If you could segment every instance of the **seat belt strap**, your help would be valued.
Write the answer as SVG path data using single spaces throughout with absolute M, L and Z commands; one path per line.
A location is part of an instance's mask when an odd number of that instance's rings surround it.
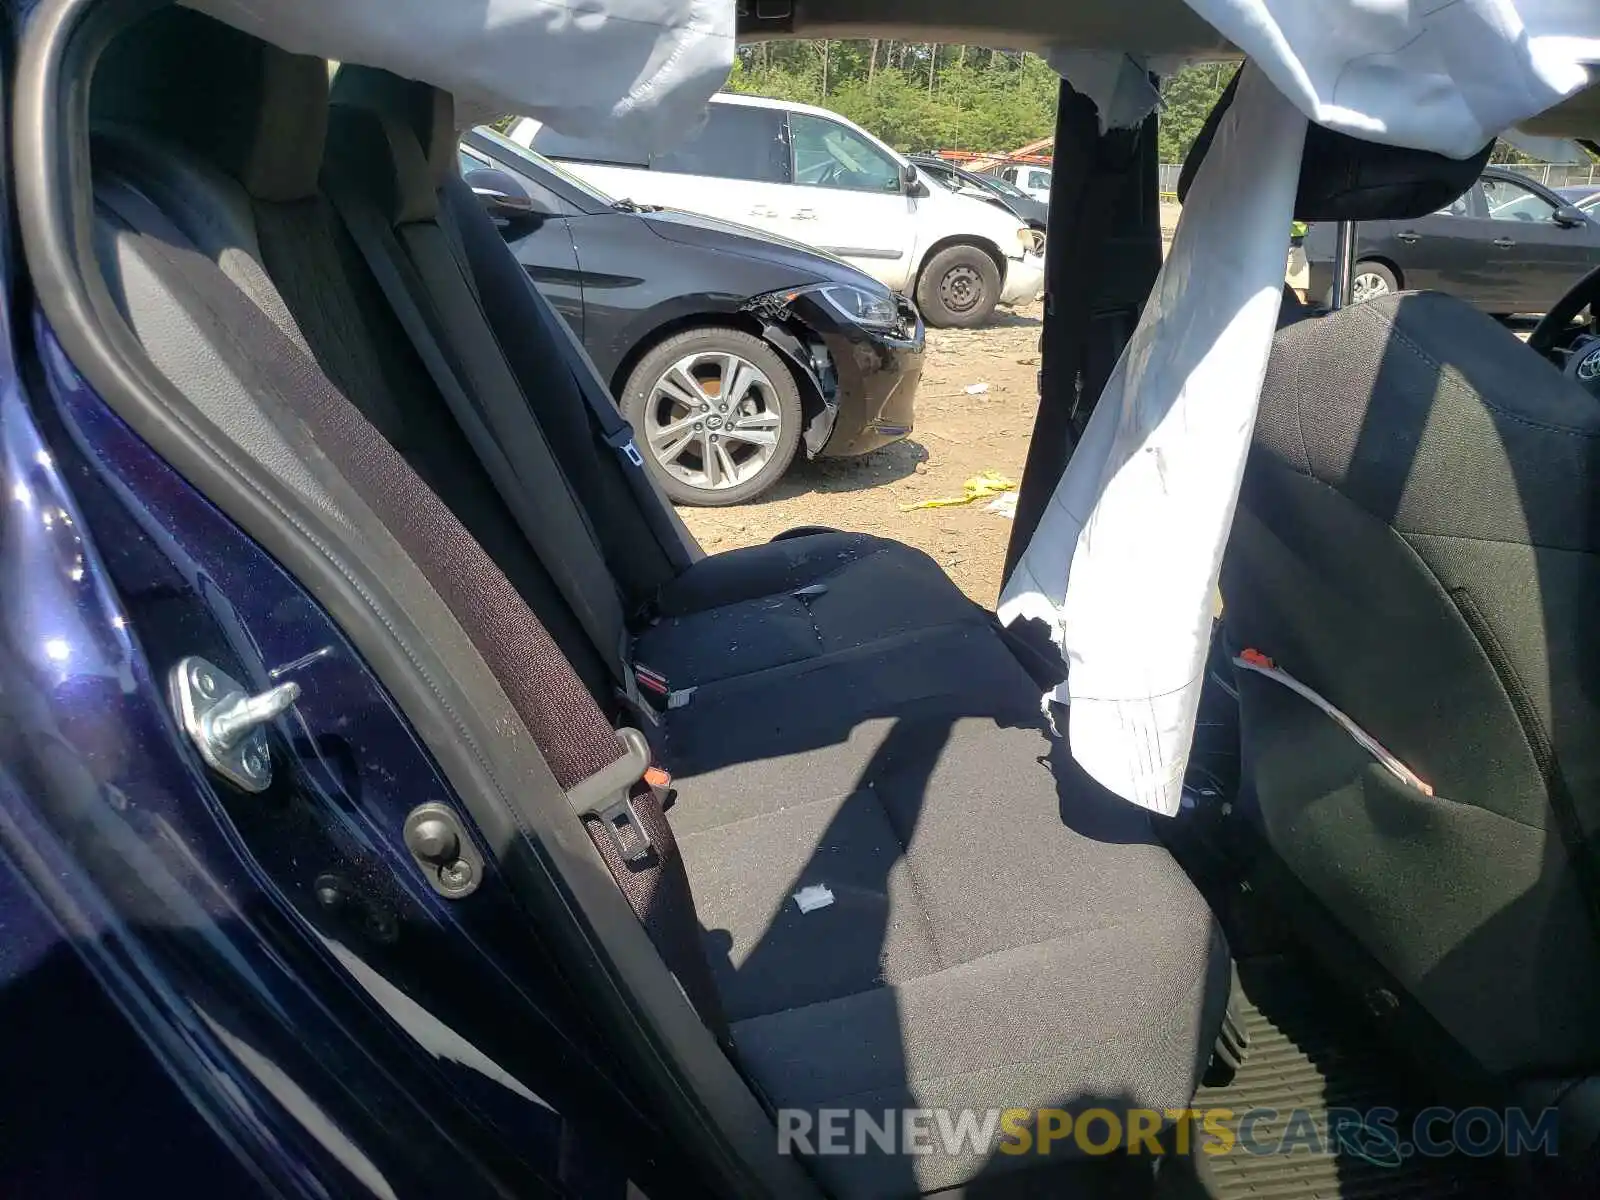
M 651 751 L 641 733 L 626 727 L 615 733 L 623 755 L 614 763 L 567 790 L 567 798 L 633 910 L 700 1017 L 725 1050 L 733 1053 L 731 1033 L 712 974 L 684 863 L 661 802 L 647 777 L 651 772 Z
M 651 757 L 645 738 L 633 729 L 612 730 L 573 672 L 553 672 L 548 687 L 559 699 L 560 720 L 542 719 L 519 708 L 518 713 L 633 912 L 709 1031 L 731 1053 L 732 1040 L 704 946 L 685 867 L 659 798 L 645 780 Z M 154 204 L 123 181 L 97 180 L 94 197 L 142 238 L 142 257 L 179 298 L 201 305 L 208 316 L 223 322 L 243 346 L 255 347 L 272 392 L 330 455 L 364 499 L 376 488 L 392 486 L 391 475 L 377 482 L 355 462 L 348 446 L 350 422 L 331 419 L 336 408 L 352 404 L 325 381 L 309 358 L 262 309 L 203 256 Z M 530 643 L 542 643 L 559 654 L 536 615 L 526 609 L 524 633 Z M 357 422 L 376 441 L 382 437 L 357 417 Z M 583 768 L 591 773 L 573 781 Z
M 506 453 L 507 443 L 529 451 L 543 435 L 535 427 L 518 430 L 492 429 L 467 390 L 401 270 L 404 251 L 388 224 L 372 209 L 336 186 L 329 196 L 399 322 L 518 525 L 585 630 L 619 690 L 631 703 L 640 699 L 629 661 L 630 645 L 616 589 L 553 457 L 529 470 L 517 473 Z M 533 417 L 524 410 L 527 424 L 532 427 Z M 615 619 L 607 620 L 607 611 L 615 609 Z
M 634 429 L 622 414 L 610 396 L 603 394 L 593 371 L 588 368 L 586 353 L 567 322 L 555 314 L 555 319 L 549 323 L 559 329 L 567 367 L 577 388 L 588 406 L 600 440 L 615 452 L 623 462 L 630 479 L 635 475 L 648 484 L 643 474 L 644 460 L 636 445 Z
M 633 430 L 602 383 L 587 354 L 570 326 L 549 304 L 516 263 L 513 268 L 534 299 L 532 308 L 547 327 L 557 332 L 553 340 L 575 385 L 588 409 L 595 438 L 610 451 L 646 525 L 674 570 L 683 571 L 693 560 L 665 498 L 648 474 Z M 486 253 L 504 254 L 504 241 L 471 191 L 459 177 L 451 177 L 441 191 L 440 224 L 449 227 L 449 243 L 468 279 L 476 286 L 477 258 Z

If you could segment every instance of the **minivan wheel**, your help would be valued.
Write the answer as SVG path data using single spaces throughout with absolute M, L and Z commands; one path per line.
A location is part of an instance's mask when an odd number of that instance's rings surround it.
M 924 266 L 916 290 L 917 305 L 926 323 L 936 327 L 975 327 L 989 319 L 999 298 L 1001 287 L 1000 273 L 993 260 L 979 248 L 969 245 L 955 245 L 939 252 Z
M 672 502 L 700 506 L 726 506 L 747 502 L 777 482 L 792 461 L 801 437 L 802 407 L 795 379 L 780 357 L 759 338 L 731 328 L 707 327 L 678 333 L 652 349 L 637 363 L 624 388 L 622 407 L 635 432 L 646 466 Z
M 1354 271 L 1351 298 L 1353 303 L 1358 303 L 1381 296 L 1392 294 L 1400 290 L 1400 286 L 1393 272 L 1381 262 L 1359 262 Z

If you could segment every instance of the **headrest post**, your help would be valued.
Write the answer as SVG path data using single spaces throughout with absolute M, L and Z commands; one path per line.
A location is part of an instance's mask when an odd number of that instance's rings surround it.
M 1354 280 L 1355 270 L 1357 221 L 1342 220 L 1337 223 L 1331 304 L 1332 309 L 1337 310 L 1344 308 L 1350 303 Z

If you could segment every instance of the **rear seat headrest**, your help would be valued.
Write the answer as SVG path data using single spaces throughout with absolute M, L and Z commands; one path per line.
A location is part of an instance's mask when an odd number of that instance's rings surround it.
M 429 167 L 436 189 L 455 170 L 458 141 L 453 99 L 449 93 L 423 83 L 406 79 L 384 70 L 351 64 L 339 67 L 332 86 L 332 104 L 361 107 L 399 119 L 414 133 Z
M 131 126 L 179 143 L 234 177 L 252 197 L 271 202 L 299 200 L 315 194 L 326 132 L 329 67 L 323 59 L 291 54 L 193 10 L 168 6 L 139 21 L 112 40 L 97 64 L 91 86 L 91 119 L 94 124 Z
M 1493 149 L 1492 141 L 1470 160 L 1457 160 L 1430 152 L 1366 141 L 1313 124 L 1308 127 L 1294 215 L 1300 221 L 1353 221 L 1419 218 L 1449 205 L 1473 186 Z M 1180 202 L 1186 197 L 1191 182 L 1237 89 L 1237 74 L 1209 115 L 1183 164 L 1176 191 Z

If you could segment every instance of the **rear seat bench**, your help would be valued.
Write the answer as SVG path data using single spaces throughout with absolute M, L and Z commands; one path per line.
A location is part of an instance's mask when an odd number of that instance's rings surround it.
M 680 794 L 669 815 L 687 864 L 709 959 L 743 1069 L 773 1107 L 1186 1106 L 1192 1096 L 1226 1002 L 1229 957 L 1214 918 L 1140 812 L 1093 786 L 1040 726 L 1036 689 L 992 625 L 926 556 L 889 540 L 823 532 L 703 559 L 659 590 L 649 625 L 637 629 L 632 655 L 690 697 L 662 714 L 653 741 Z M 460 432 L 322 191 L 317 170 L 327 95 L 324 64 L 287 55 L 184 9 L 162 11 L 113 49 L 93 92 L 96 110 L 115 120 L 96 156 L 97 192 L 107 163 L 164 211 L 177 231 L 282 327 L 355 408 L 348 417 L 395 444 L 417 474 L 395 486 L 433 489 L 496 561 L 600 697 L 608 700 L 602 652 L 566 610 L 556 570 L 533 551 Z M 140 272 L 141 235 L 102 211 L 101 254 L 112 287 L 157 363 L 193 395 L 223 394 L 231 386 L 211 366 L 245 350 L 219 343 L 198 356 L 170 341 L 194 336 Z M 435 96 L 425 123 L 399 109 L 378 128 L 392 177 L 375 185 L 373 204 L 384 220 L 429 226 L 444 153 L 431 139 L 454 136 Z M 880 1156 L 819 1157 L 813 1166 L 839 1195 L 878 1196 L 957 1185 L 985 1168 L 985 1156 Z M 793 893 L 816 884 L 832 901 L 802 914 Z M 528 396 L 548 384 L 494 360 Z
M 660 590 L 653 608 L 653 621 L 635 637 L 636 661 L 663 675 L 674 691 L 866 645 L 874 641 L 949 626 L 988 625 L 991 618 L 961 593 L 928 556 L 905 545 L 858 533 L 824 533 L 796 537 L 705 558 Z
M 693 886 L 713 972 L 743 1065 L 775 1104 L 818 1108 L 977 1108 L 1093 1104 L 1181 1107 L 1204 1067 L 1227 992 L 1228 952 L 1204 903 L 1138 811 L 1087 781 L 1021 706 L 1035 691 L 1022 670 L 989 651 L 1003 648 L 988 630 L 945 629 L 905 646 L 892 643 L 778 673 L 782 690 L 769 691 L 754 677 L 712 686 L 666 724 L 684 745 L 671 817 Z M 817 1168 L 842 1195 L 894 1195 L 906 1191 L 907 1163 L 874 1155 L 818 1158 Z M 923 1189 L 959 1184 L 980 1163 L 931 1155 L 915 1165 Z M 813 884 L 828 888 L 831 904 L 802 913 L 794 894 Z

